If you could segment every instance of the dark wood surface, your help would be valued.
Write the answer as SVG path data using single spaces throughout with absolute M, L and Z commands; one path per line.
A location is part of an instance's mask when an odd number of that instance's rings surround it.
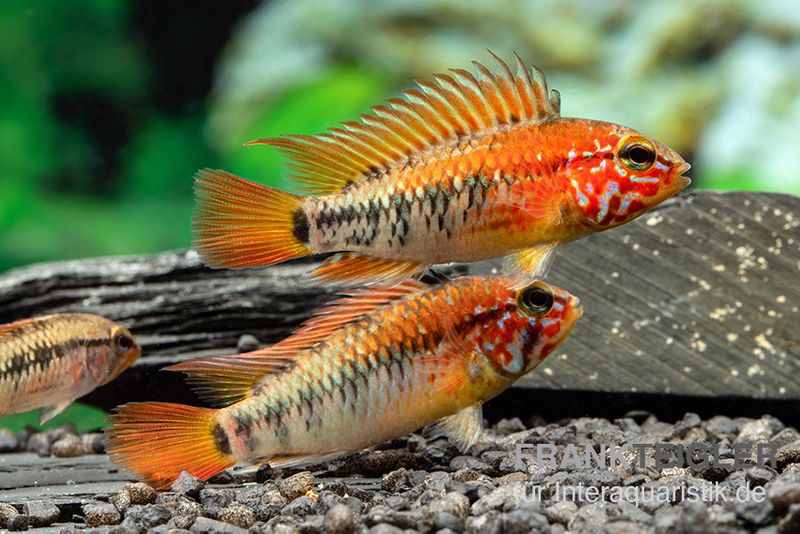
M 547 279 L 580 297 L 586 313 L 568 341 L 540 367 L 518 383 L 519 387 L 553 390 L 754 398 L 781 400 L 800 400 L 800 198 L 777 194 L 693 192 L 682 195 L 630 224 L 560 247 Z M 89 401 L 107 408 L 134 399 L 186 400 L 187 390 L 180 375 L 155 372 L 162 365 L 198 355 L 232 352 L 241 334 L 253 334 L 266 344 L 279 340 L 337 289 L 311 286 L 304 276 L 317 263 L 306 260 L 259 270 L 231 271 L 204 268 L 195 253 L 182 251 L 149 256 L 94 259 L 29 266 L 0 275 L 0 322 L 60 311 L 86 311 L 102 314 L 131 327 L 144 347 L 144 357 L 117 380 L 88 397 Z M 439 269 L 452 276 L 462 273 L 489 273 L 500 265 L 495 261 Z

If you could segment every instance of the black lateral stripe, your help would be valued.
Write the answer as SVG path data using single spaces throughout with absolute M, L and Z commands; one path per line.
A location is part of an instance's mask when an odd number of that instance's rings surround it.
M 55 361 L 67 356 L 74 351 L 82 347 L 93 348 L 101 346 L 107 346 L 109 342 L 108 339 L 99 339 L 81 340 L 71 339 L 64 342 L 53 345 L 38 345 L 29 351 L 15 354 L 10 358 L 9 363 L 4 370 L 0 371 L 0 380 L 7 380 L 23 375 L 30 369 L 38 365 L 43 368 L 47 367 Z

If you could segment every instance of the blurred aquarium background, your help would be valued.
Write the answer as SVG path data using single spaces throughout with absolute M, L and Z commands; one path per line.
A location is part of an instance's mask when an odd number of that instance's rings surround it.
M 217 166 L 280 187 L 281 161 L 269 147 L 241 147 L 246 140 L 286 133 L 314 133 L 354 118 L 410 84 L 410 80 L 453 67 L 469 67 L 472 60 L 491 63 L 486 47 L 511 61 L 513 50 L 546 72 L 550 86 L 562 92 L 562 114 L 614 121 L 629 125 L 676 148 L 693 163 L 694 187 L 733 190 L 743 189 L 800 193 L 800 3 L 793 0 L 610 0 L 606 2 L 533 0 L 268 0 L 129 2 L 115 0 L 43 1 L 7 0 L 0 5 L 0 51 L 3 67 L 0 79 L 0 271 L 34 262 L 102 255 L 155 252 L 189 245 L 193 173 L 202 166 Z
M 189 246 L 193 174 L 199 167 L 217 166 L 268 184 L 281 186 L 281 159 L 268 147 L 242 148 L 243 141 L 286 133 L 316 133 L 362 114 L 419 78 L 453 67 L 471 68 L 471 60 L 492 63 L 486 48 L 511 61 L 513 50 L 546 73 L 550 86 L 562 92 L 562 114 L 625 123 L 674 147 L 693 163 L 693 188 L 800 193 L 800 2 L 793 0 L 472 0 L 292 0 L 164 1 L 78 0 L 74 2 L 6 0 L 0 6 L 0 272 L 35 262 L 105 255 L 148 253 Z

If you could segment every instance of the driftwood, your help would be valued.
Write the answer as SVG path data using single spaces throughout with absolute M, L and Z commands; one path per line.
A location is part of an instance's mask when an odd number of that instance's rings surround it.
M 581 297 L 586 313 L 568 341 L 535 371 L 518 383 L 520 387 L 552 392 L 565 391 L 660 394 L 701 397 L 734 397 L 782 401 L 800 400 L 800 313 L 800 198 L 777 194 L 690 192 L 662 205 L 658 210 L 622 227 L 559 248 L 548 280 Z M 317 262 L 301 261 L 259 270 L 234 271 L 205 269 L 194 252 L 172 252 L 151 256 L 107 258 L 44 264 L 11 271 L 0 277 L 0 323 L 51 312 L 86 311 L 102 314 L 131 327 L 144 347 L 144 357 L 114 383 L 89 396 L 89 401 L 108 408 L 132 399 L 186 400 L 188 392 L 180 374 L 154 372 L 161 366 L 198 355 L 234 352 L 239 336 L 250 333 L 266 344 L 282 338 L 317 306 L 331 298 L 335 289 L 314 287 L 303 277 Z M 447 274 L 491 272 L 499 263 L 487 262 L 440 269 Z

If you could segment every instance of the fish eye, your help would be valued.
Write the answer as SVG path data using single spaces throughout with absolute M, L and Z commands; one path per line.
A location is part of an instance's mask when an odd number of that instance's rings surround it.
M 620 151 L 620 158 L 623 163 L 632 170 L 641 171 L 647 170 L 652 167 L 656 160 L 656 149 L 651 145 L 641 140 L 637 140 L 628 143 L 623 146 Z
M 519 296 L 519 303 L 523 309 L 535 315 L 542 315 L 548 312 L 552 307 L 554 302 L 554 298 L 551 290 L 544 284 L 537 282 L 522 290 Z
M 134 345 L 134 341 L 132 337 L 124 333 L 121 333 L 116 335 L 113 342 L 114 342 L 116 349 L 120 352 L 126 352 L 131 349 Z

